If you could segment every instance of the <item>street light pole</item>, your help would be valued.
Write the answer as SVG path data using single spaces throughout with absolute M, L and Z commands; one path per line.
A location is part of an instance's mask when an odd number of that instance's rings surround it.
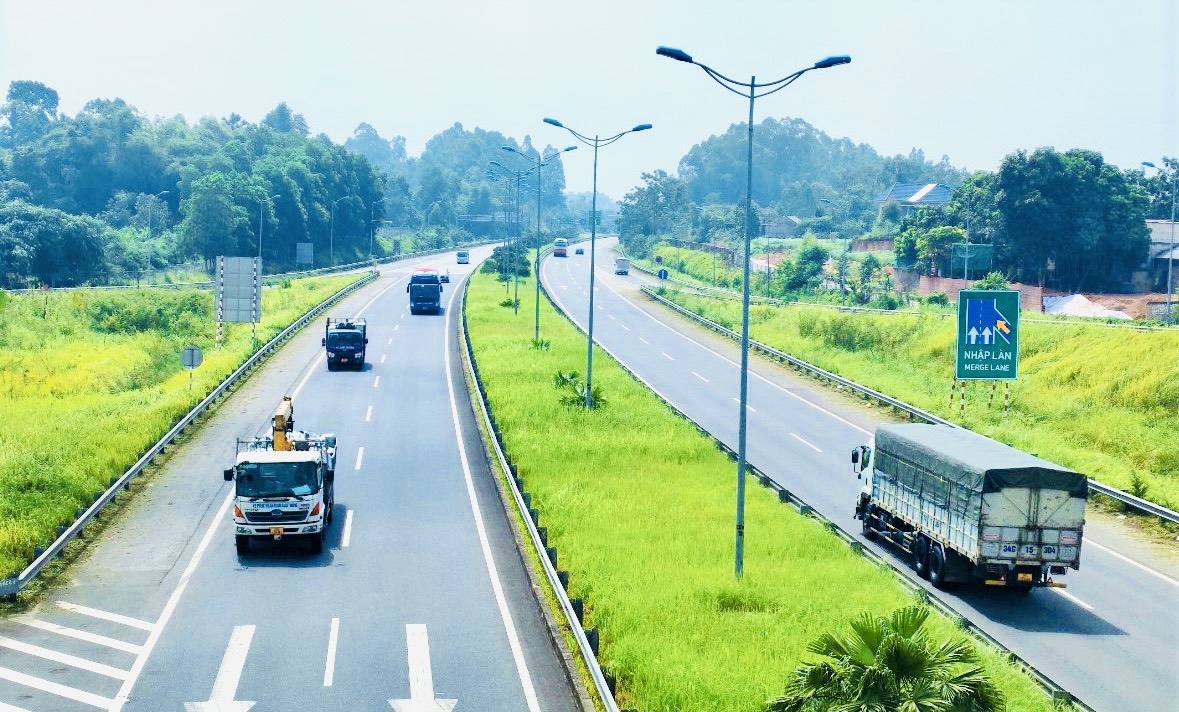
M 513 267 L 513 273 L 515 290 L 514 301 L 515 299 L 514 313 L 518 313 L 518 269 L 515 257 L 522 234 L 520 211 L 520 204 L 521 184 L 525 176 L 535 171 L 539 172 L 539 164 L 523 171 L 516 171 L 508 168 L 497 161 L 489 161 L 488 176 L 492 181 L 496 180 L 494 168 L 498 168 L 503 171 L 516 182 L 516 198 L 515 202 L 517 215 L 516 225 L 518 235 L 514 245 L 510 245 L 506 235 L 504 248 L 505 259 L 511 260 Z M 508 289 L 506 267 L 505 263 L 504 277 L 506 294 Z M 511 202 L 510 186 L 509 185 L 508 202 Z
M 385 202 L 388 198 L 381 198 L 370 205 L 370 241 L 369 260 L 372 261 L 373 257 L 373 244 L 375 233 L 375 219 L 374 221 L 375 214 L 374 212 L 376 204 Z
M 336 205 L 341 201 L 353 197 L 349 195 L 337 199 L 332 203 L 331 214 L 331 222 L 329 243 L 330 263 L 331 268 L 335 266 L 334 257 L 334 213 Z
M 151 267 L 150 263 L 151 247 L 150 241 L 152 236 L 151 231 L 151 225 L 152 211 L 154 200 L 163 195 L 169 194 L 170 191 L 166 190 L 162 190 L 152 196 L 152 199 L 149 199 L 147 207 L 147 246 L 149 254 L 149 260 L 148 267 Z
M 501 146 L 502 150 L 514 153 L 534 162 L 537 172 L 537 221 L 535 253 L 534 258 L 535 294 L 534 327 L 534 342 L 539 343 L 540 283 L 540 274 L 539 261 L 541 245 L 541 195 L 540 168 L 547 165 L 549 161 L 556 157 L 561 153 L 576 150 L 578 146 L 570 146 L 547 156 L 542 156 L 538 159 L 534 159 L 511 146 Z
M 593 175 L 590 222 L 591 226 L 591 243 L 589 275 L 589 301 L 587 337 L 587 367 L 585 397 L 585 405 L 587 409 L 593 407 L 592 386 L 593 326 L 594 320 L 595 249 L 597 220 L 596 203 L 596 185 L 599 148 L 615 142 L 627 134 L 652 129 L 652 124 L 641 124 L 610 137 L 603 139 L 596 135 L 591 138 L 565 126 L 554 118 L 543 118 L 544 123 L 568 130 L 577 140 L 594 148 Z
M 1176 189 L 1179 185 L 1179 171 L 1172 178 L 1172 204 L 1170 226 L 1170 242 L 1168 254 L 1166 313 L 1166 322 L 1169 326 L 1173 323 L 1172 314 L 1173 276 L 1174 271 L 1173 264 L 1175 245 L 1176 199 Z M 1161 174 L 1163 170 L 1150 161 L 1143 161 L 1142 165 L 1154 168 Z
M 260 212 L 258 238 L 258 253 L 257 257 L 259 262 L 259 270 L 261 270 L 262 249 L 263 229 L 263 217 L 266 200 L 260 202 Z M 278 194 L 269 196 L 269 200 L 273 200 L 282 197 Z
M 738 446 L 735 564 L 735 573 L 738 578 L 742 575 L 743 567 L 744 513 L 747 429 L 750 274 L 752 227 L 753 124 L 755 99 L 781 90 L 812 69 L 822 69 L 851 62 L 849 56 L 832 56 L 778 80 L 758 84 L 754 75 L 747 84 L 733 80 L 698 62 L 682 50 L 660 46 L 655 52 L 659 55 L 698 66 L 710 77 L 724 88 L 741 96 L 748 96 L 747 155 L 747 181 L 745 201 L 745 241 L 742 293 L 742 318 Z M 737 88 L 748 89 L 748 94 Z

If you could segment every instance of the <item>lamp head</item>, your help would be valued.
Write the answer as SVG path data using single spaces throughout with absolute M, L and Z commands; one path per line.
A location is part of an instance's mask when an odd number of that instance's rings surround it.
M 575 150 L 579 147 L 575 145 L 571 145 L 561 150 L 561 152 L 568 152 L 574 150 Z
M 667 57 L 679 61 L 689 63 L 694 63 L 693 57 L 681 50 L 664 46 L 659 46 L 656 51 L 657 55 Z
M 491 160 L 493 161 L 489 161 L 489 165 L 494 166 L 500 167 L 504 167 L 497 161 Z
M 1142 160 L 1141 165 L 1148 167 L 1155 168 L 1157 169 L 1157 167 L 1153 162 L 1149 161 L 1143 161 Z
M 631 129 L 632 132 L 644 131 L 652 128 L 652 124 L 640 124 Z
M 815 63 L 813 67 L 815 69 L 822 69 L 843 64 L 847 64 L 851 62 L 850 56 L 844 55 L 838 56 L 830 56 Z
M 543 122 L 557 127 L 564 128 L 563 124 L 557 120 L 552 118 L 547 118 L 547 117 L 543 119 Z

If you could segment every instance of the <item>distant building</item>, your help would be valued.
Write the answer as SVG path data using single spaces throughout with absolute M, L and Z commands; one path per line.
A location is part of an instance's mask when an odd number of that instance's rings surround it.
M 938 183 L 919 184 L 913 183 L 894 183 L 891 187 L 876 198 L 875 202 L 882 207 L 890 202 L 894 202 L 901 206 L 904 215 L 919 207 L 941 208 L 949 203 L 953 193 L 953 189 L 946 185 Z
M 1179 285 L 1179 226 L 1167 220 L 1145 220 L 1150 233 L 1150 247 L 1146 264 L 1142 266 L 1147 272 L 1154 291 L 1165 291 L 1167 287 L 1167 268 L 1175 270 L 1171 279 L 1172 286 Z
M 773 238 L 790 237 L 796 236 L 799 232 L 802 220 L 796 216 L 783 216 L 772 220 L 761 223 L 761 237 Z

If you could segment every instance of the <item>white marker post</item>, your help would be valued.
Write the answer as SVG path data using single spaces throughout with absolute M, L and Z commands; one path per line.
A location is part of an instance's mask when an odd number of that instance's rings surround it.
M 242 625 L 234 628 L 217 674 L 209 700 L 204 702 L 185 702 L 185 712 L 248 712 L 256 703 L 252 701 L 235 701 L 235 696 L 255 628 L 253 625 Z
M 456 699 L 435 699 L 429 651 L 427 629 L 424 624 L 406 624 L 408 656 L 410 698 L 398 700 L 390 699 L 388 704 L 397 712 L 451 712 L 457 703 Z

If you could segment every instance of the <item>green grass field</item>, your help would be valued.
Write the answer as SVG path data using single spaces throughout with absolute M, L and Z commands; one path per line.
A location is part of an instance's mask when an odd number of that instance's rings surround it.
M 840 313 L 827 309 L 795 305 L 790 307 L 754 306 L 750 312 L 750 332 L 753 339 L 1021 449 L 1075 469 L 1103 483 L 1131 492 L 1172 509 L 1179 508 L 1179 458 L 1175 457 L 1175 433 L 1179 431 L 1179 332 L 1136 330 L 1075 323 L 1021 323 L 1019 379 L 1011 384 L 1011 411 L 1003 412 L 1003 385 L 999 386 L 993 400 L 990 381 L 970 384 L 964 416 L 950 398 L 953 380 L 956 321 L 932 310 L 916 314 Z M 669 291 L 667 296 L 688 309 L 734 329 L 740 329 L 740 303 Z
M 87 506 L 104 489 L 253 351 L 249 325 L 231 325 L 223 348 L 215 350 L 211 293 L 194 290 L 143 289 L 114 292 L 81 291 L 0 297 L 0 578 L 23 568 L 33 559 L 34 548 L 52 542 L 56 527 L 73 522 L 75 509 Z M 263 290 L 263 322 L 257 326 L 260 340 L 268 340 L 316 304 L 357 278 L 353 275 L 299 280 Z M 189 343 L 202 347 L 205 362 L 195 372 L 190 392 L 188 374 L 179 363 L 179 351 Z
M 888 572 L 864 560 L 817 522 L 780 503 L 771 492 L 751 485 L 747 492 L 745 576 L 738 582 L 733 573 L 734 464 L 690 424 L 680 418 L 600 351 L 595 354 L 594 382 L 602 387 L 608 404 L 592 412 L 559 404 L 560 393 L 551 383 L 556 371 L 585 373 L 585 337 L 543 301 L 540 337 L 552 341 L 549 350 L 532 349 L 532 290 L 522 288 L 519 316 L 499 305 L 503 290 L 490 275 L 476 274 L 469 288 L 467 312 L 474 353 L 498 423 L 562 568 L 570 572 L 570 595 L 586 600 L 587 625 L 600 629 L 602 663 L 619 681 L 619 704 L 648 712 L 754 712 L 783 689 L 787 675 L 804 656 L 806 643 L 824 632 L 843 628 L 854 613 L 865 610 L 883 614 L 913 601 L 910 593 Z M 1010 699 L 1008 710 L 1052 710 L 1052 704 L 1036 685 L 995 652 L 983 649 L 986 667 Z M 949 621 L 937 618 L 930 630 L 939 639 L 962 635 Z

